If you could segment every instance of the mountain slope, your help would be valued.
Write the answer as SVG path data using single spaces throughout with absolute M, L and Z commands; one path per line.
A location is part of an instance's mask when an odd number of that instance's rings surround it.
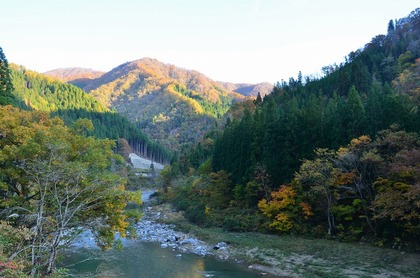
M 263 97 L 266 95 L 271 93 L 274 87 L 274 85 L 270 83 L 266 82 L 256 84 L 240 83 L 217 82 L 225 88 L 232 91 L 245 96 L 257 96 L 258 92 Z
M 72 68 L 62 68 L 49 71 L 44 73 L 45 75 L 53 77 L 65 82 L 69 83 L 82 88 L 93 80 L 101 76 L 105 73 L 104 72 L 83 68 L 74 67 Z
M 86 85 L 83 89 L 87 91 L 105 106 L 111 109 L 115 109 L 142 128 L 151 136 L 164 143 L 172 149 L 179 149 L 181 145 L 193 142 L 212 126 L 216 124 L 216 119 L 220 117 L 228 110 L 232 103 L 245 99 L 244 96 L 226 89 L 218 83 L 198 72 L 179 68 L 172 65 L 162 63 L 154 59 L 146 58 L 122 64 Z
M 99 103 L 96 99 L 89 95 L 79 88 L 61 81 L 13 64 L 10 67 L 12 80 L 14 88 L 14 93 L 17 98 L 25 102 L 25 104 L 33 109 L 51 112 L 61 109 L 84 109 L 88 111 L 105 112 L 110 110 Z
M 14 89 L 13 94 L 17 101 L 26 104 L 26 108 L 30 108 L 36 110 L 51 112 L 52 115 L 56 115 L 63 119 L 66 124 L 70 126 L 79 118 L 86 118 L 91 120 L 94 125 L 94 130 L 88 134 L 100 138 L 108 138 L 116 140 L 120 138 L 126 139 L 135 152 L 159 162 L 165 163 L 170 160 L 172 154 L 155 142 L 150 140 L 147 135 L 126 118 L 110 110 L 80 88 L 51 77 L 32 71 L 16 65 L 10 65 L 11 77 Z

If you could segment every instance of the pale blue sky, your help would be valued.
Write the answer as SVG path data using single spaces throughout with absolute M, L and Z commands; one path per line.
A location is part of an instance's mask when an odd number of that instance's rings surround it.
M 335 62 L 340 63 L 348 53 L 362 47 L 378 34 L 385 34 L 389 20 L 404 17 L 420 5 L 418 1 L 410 0 L 207 0 L 7 0 L 0 0 L 0 44 L 9 61 L 39 72 L 65 67 L 84 67 L 107 71 L 125 62 L 147 57 L 155 58 L 163 62 L 199 71 L 213 79 L 223 81 L 252 83 L 266 81 L 273 83 L 296 75 L 300 69 L 304 75 L 320 73 L 321 67 Z

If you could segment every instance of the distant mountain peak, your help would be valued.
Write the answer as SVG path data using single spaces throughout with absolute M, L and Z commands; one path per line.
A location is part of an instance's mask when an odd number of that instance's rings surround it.
M 93 80 L 103 75 L 104 72 L 91 69 L 87 68 L 75 67 L 71 67 L 69 68 L 61 68 L 45 72 L 43 74 L 77 86 L 81 88 L 85 86 Z
M 62 68 L 56 69 L 42 73 L 48 76 L 54 77 L 61 80 L 66 82 L 81 78 L 88 78 L 93 79 L 98 77 L 104 74 L 104 72 L 95 70 L 89 68 L 73 67 L 70 67 L 66 68 Z

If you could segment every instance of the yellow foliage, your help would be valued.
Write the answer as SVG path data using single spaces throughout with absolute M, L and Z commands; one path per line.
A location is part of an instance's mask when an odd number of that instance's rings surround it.
M 269 226 L 281 232 L 287 232 L 291 230 L 293 226 L 292 222 L 289 216 L 283 213 L 280 213 L 276 215 L 275 219 Z
M 335 184 L 340 185 L 346 185 L 354 182 L 357 178 L 357 174 L 355 170 L 352 171 L 347 173 L 343 172 L 338 172 L 335 180 Z
M 170 84 L 166 89 L 166 91 L 182 101 L 190 105 L 195 113 L 199 114 L 203 114 L 204 112 L 204 110 L 200 104 L 195 100 L 189 98 L 183 95 L 175 90 L 175 84 Z
M 302 209 L 302 213 L 305 220 L 309 218 L 309 217 L 314 215 L 314 213 L 313 213 L 311 208 L 310 205 L 304 202 L 302 202 L 299 204 Z
M 366 135 L 362 135 L 361 137 L 355 138 L 351 140 L 350 145 L 351 149 L 358 149 L 363 148 L 369 145 L 372 141 L 370 137 Z
M 309 204 L 303 202 L 297 203 L 297 192 L 292 186 L 288 185 L 284 185 L 279 188 L 279 190 L 271 193 L 271 200 L 262 199 L 258 204 L 258 207 L 265 216 L 269 217 L 272 221 L 269 226 L 281 232 L 286 232 L 290 231 L 293 227 L 293 218 L 300 216 L 296 214 L 295 208 L 298 207 L 301 215 L 305 220 L 314 214 L 313 213 Z

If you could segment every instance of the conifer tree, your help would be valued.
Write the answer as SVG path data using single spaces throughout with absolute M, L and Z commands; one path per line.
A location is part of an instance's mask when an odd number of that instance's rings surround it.
M 13 91 L 13 86 L 10 75 L 10 70 L 8 64 L 8 62 L 3 51 L 1 47 L 0 48 L 0 105 L 14 104 L 14 97 L 12 93 Z
M 394 30 L 395 29 L 394 26 L 393 20 L 390 20 L 388 24 L 388 33 Z

